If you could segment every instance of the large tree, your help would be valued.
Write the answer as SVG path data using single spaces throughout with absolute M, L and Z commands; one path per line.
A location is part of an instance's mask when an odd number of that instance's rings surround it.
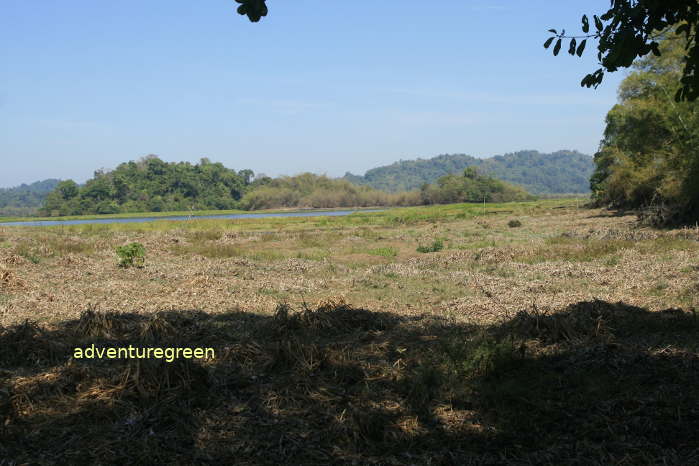
M 699 48 L 696 41 L 697 25 L 699 17 L 699 2 L 695 0 L 611 0 L 610 9 L 599 15 L 592 15 L 595 32 L 590 32 L 591 23 L 587 14 L 582 17 L 582 35 L 576 36 L 566 35 L 565 28 L 559 32 L 555 29 L 549 30 L 555 35 L 544 42 L 546 49 L 552 45 L 554 55 L 558 55 L 562 48 L 564 40 L 569 40 L 568 51 L 571 55 L 582 56 L 588 40 L 597 41 L 597 52 L 600 68 L 584 77 L 580 85 L 587 87 L 597 87 L 603 80 L 605 71 L 611 72 L 630 67 L 635 59 L 651 54 L 660 55 L 657 38 L 661 32 L 676 26 L 676 33 L 683 36 L 685 44 L 683 68 L 681 79 L 682 86 L 676 91 L 675 99 L 692 101 L 699 97 Z M 239 4 L 238 13 L 246 16 L 253 22 L 257 22 L 269 13 L 265 0 L 235 0 Z
M 634 70 L 622 83 L 619 90 L 619 101 L 606 116 L 607 124 L 600 150 L 595 156 L 596 170 L 591 179 L 591 186 L 595 198 L 600 204 L 618 207 L 641 208 L 657 223 L 693 222 L 699 219 L 699 113 L 695 103 L 674 101 L 672 97 L 679 85 L 678 81 L 683 71 L 685 49 L 682 41 L 671 30 L 662 38 L 658 38 L 660 55 L 651 55 L 633 63 Z

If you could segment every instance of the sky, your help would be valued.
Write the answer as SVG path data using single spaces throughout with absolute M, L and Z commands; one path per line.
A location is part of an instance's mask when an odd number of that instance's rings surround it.
M 581 77 L 597 68 L 593 45 L 581 59 L 563 53 L 556 57 L 542 47 L 550 27 L 580 32 L 580 15 L 601 13 L 609 7 L 609 0 L 568 1 L 552 0 L 418 0 L 268 0 L 270 15 L 254 24 L 236 13 L 234 0 L 121 0 L 115 3 L 90 0 L 2 0 L 0 39 L 0 188 L 47 178 L 73 179 L 82 183 L 97 170 L 155 153 L 166 161 L 197 161 L 204 156 L 238 170 L 247 168 L 271 176 L 292 175 L 306 171 L 340 177 L 347 171 L 362 175 L 366 170 L 402 159 L 426 158 L 450 152 L 483 157 L 530 149 L 548 152 L 565 149 L 594 154 L 602 136 L 605 115 L 616 102 L 616 91 L 624 73 L 610 74 L 597 90 L 580 88 Z

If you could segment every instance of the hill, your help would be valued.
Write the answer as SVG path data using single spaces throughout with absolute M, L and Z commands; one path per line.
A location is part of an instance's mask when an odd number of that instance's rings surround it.
M 463 154 L 441 155 L 430 159 L 402 160 L 393 164 L 372 169 L 363 176 L 347 173 L 344 178 L 353 183 L 372 187 L 390 192 L 407 191 L 418 189 L 425 183 L 433 183 L 445 175 L 462 173 L 466 167 L 476 167 L 482 173 L 510 183 L 517 184 L 534 194 L 586 193 L 590 191 L 589 180 L 594 168 L 593 157 L 574 151 L 559 151 L 547 154 L 536 151 L 521 151 L 515 153 L 482 159 Z
M 15 216 L 33 215 L 41 205 L 48 194 L 53 191 L 60 181 L 57 179 L 47 179 L 29 184 L 22 184 L 18 186 L 10 188 L 0 188 L 0 215 Z
M 244 194 L 251 181 L 254 172 L 247 170 L 236 171 L 225 167 L 220 163 L 213 163 L 204 157 L 198 164 L 193 165 L 187 162 L 171 163 L 164 162 L 156 156 L 150 155 L 139 160 L 121 164 L 112 171 L 96 171 L 94 177 L 81 186 L 70 180 L 61 182 L 47 197 L 40 211 L 44 215 L 70 215 L 124 213 L 132 212 L 233 209 Z

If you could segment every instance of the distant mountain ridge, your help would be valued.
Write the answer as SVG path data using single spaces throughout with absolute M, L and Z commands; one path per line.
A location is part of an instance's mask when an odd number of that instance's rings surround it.
M 390 192 L 395 192 L 419 189 L 424 183 L 433 183 L 442 176 L 460 173 L 467 167 L 475 167 L 482 173 L 510 183 L 517 184 L 534 194 L 589 193 L 589 180 L 594 168 L 593 158 L 580 152 L 563 150 L 548 154 L 530 150 L 482 159 L 463 154 L 445 154 L 428 159 L 404 160 L 369 170 L 362 176 L 346 173 L 344 178 L 353 183 L 363 185 Z
M 28 184 L 22 184 L 18 186 L 9 188 L 0 188 L 0 215 L 13 215 L 21 216 L 34 214 L 41 205 L 48 194 L 53 191 L 60 181 L 57 179 L 48 179 Z

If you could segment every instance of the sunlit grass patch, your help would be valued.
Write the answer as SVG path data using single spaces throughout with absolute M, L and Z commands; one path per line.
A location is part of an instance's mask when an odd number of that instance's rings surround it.
M 516 276 L 514 270 L 508 267 L 507 263 L 498 262 L 496 263 L 487 263 L 469 262 L 469 268 L 471 269 L 488 275 L 495 276 L 502 278 L 512 278 Z
M 59 236 L 54 236 L 45 240 L 45 246 L 54 254 L 52 255 L 61 256 L 67 254 L 87 254 L 92 253 L 95 249 L 94 243 L 80 239 L 74 238 L 67 238 Z
M 699 251 L 699 242 L 692 240 L 677 238 L 662 237 L 652 240 L 639 241 L 634 246 L 635 249 L 644 254 L 655 254 L 671 252 L 682 250 L 691 251 Z
M 437 238 L 429 245 L 421 245 L 417 247 L 416 251 L 420 253 L 429 253 L 441 251 L 444 247 L 444 240 L 441 238 Z
M 206 229 L 202 230 L 196 229 L 198 230 L 193 230 L 186 233 L 187 239 L 193 242 L 212 241 L 219 240 L 223 235 L 222 231 L 215 229 Z
M 268 287 L 263 287 L 259 289 L 258 288 L 258 293 L 262 295 L 267 296 L 273 297 L 277 299 L 282 300 L 288 297 L 288 293 L 281 291 Z
M 22 241 L 24 242 L 17 243 L 14 248 L 14 252 L 18 255 L 24 258 L 33 264 L 37 264 L 41 262 L 42 256 L 38 253 L 38 249 L 30 242 Z
M 519 262 L 530 263 L 536 263 L 552 261 L 584 262 L 588 262 L 614 254 L 624 249 L 632 248 L 634 244 L 632 241 L 622 240 L 589 239 L 573 238 L 565 236 L 556 236 L 546 239 L 544 245 L 530 249 L 521 250 L 515 255 L 514 260 Z
M 271 249 L 265 249 L 263 250 L 257 250 L 245 251 L 243 255 L 251 259 L 258 261 L 274 261 L 284 259 L 288 256 L 284 252 Z
M 494 240 L 483 239 L 478 241 L 468 242 L 464 243 L 462 242 L 455 244 L 454 249 L 463 250 L 469 250 L 485 248 L 490 247 L 495 247 L 500 244 Z
M 660 280 L 655 283 L 655 285 L 649 290 L 649 294 L 655 296 L 660 296 L 665 295 L 667 289 L 669 288 L 670 284 L 665 280 Z
M 375 229 L 363 227 L 356 231 L 356 235 L 363 239 L 373 241 L 378 239 L 382 235 Z
M 297 244 L 302 248 L 314 248 L 321 247 L 326 245 L 326 241 L 317 233 L 313 234 L 306 232 L 301 232 L 298 236 L 297 240 Z
M 260 235 L 260 241 L 265 242 L 277 242 L 281 240 L 281 236 L 277 233 L 271 232 L 265 232 Z
M 390 258 L 396 257 L 398 254 L 398 250 L 393 247 L 378 247 L 380 248 L 369 249 L 365 252 L 368 254 Z
M 181 245 L 174 245 L 171 250 L 175 255 L 200 255 L 211 258 L 225 258 L 240 257 L 244 255 L 244 250 L 240 247 L 236 245 L 213 243 L 205 243 L 201 244 Z
M 609 257 L 604 261 L 604 265 L 612 267 L 618 265 L 620 260 L 618 255 L 614 255 L 610 257 Z
M 326 249 L 313 249 L 307 250 L 300 251 L 296 254 L 296 258 L 309 260 L 316 261 L 321 261 L 328 258 L 332 256 L 331 252 Z

